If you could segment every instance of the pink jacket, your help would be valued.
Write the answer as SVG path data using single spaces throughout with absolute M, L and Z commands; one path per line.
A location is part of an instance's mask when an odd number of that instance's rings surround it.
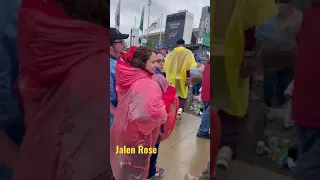
M 203 74 L 202 85 L 201 97 L 202 101 L 206 102 L 210 102 L 211 101 L 210 90 L 210 59 L 208 59 L 208 61 L 204 68 Z

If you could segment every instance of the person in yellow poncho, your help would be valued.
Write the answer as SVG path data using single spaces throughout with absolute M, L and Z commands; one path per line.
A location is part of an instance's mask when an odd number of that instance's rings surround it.
M 197 64 L 194 58 L 194 56 L 192 52 L 184 47 L 186 42 L 182 39 L 181 39 L 177 41 L 177 47 L 171 52 L 167 55 L 163 68 L 163 69 L 166 74 L 166 78 L 170 84 L 176 88 L 177 94 L 179 98 L 179 103 L 178 116 L 176 116 L 180 119 L 182 113 L 184 108 L 184 105 L 186 101 L 188 94 L 188 88 L 189 82 L 190 70 L 194 68 Z
M 237 145 L 237 139 L 243 118 L 247 112 L 249 97 L 249 78 L 254 69 L 255 60 L 247 51 L 252 51 L 255 45 L 255 28 L 263 23 L 270 18 L 276 15 L 277 9 L 274 0 L 235 0 L 232 12 L 227 29 L 225 37 L 225 51 L 223 63 L 214 64 L 213 77 L 218 77 L 220 82 L 214 85 L 214 95 L 213 100 L 214 106 L 218 109 L 218 113 L 221 119 L 221 141 L 216 164 L 218 168 L 227 169 L 235 154 Z

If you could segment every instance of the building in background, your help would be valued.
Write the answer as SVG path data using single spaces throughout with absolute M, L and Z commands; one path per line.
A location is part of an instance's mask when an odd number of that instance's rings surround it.
M 151 32 L 148 36 L 148 46 L 152 47 L 156 47 L 160 43 L 165 45 L 171 50 L 176 47 L 176 41 L 179 39 L 184 39 L 186 43 L 186 47 L 195 53 L 200 53 L 203 57 L 207 55 L 210 50 L 210 5 L 202 8 L 201 18 L 199 20 L 199 28 L 193 28 L 194 20 L 194 15 L 186 10 L 180 11 L 178 13 L 167 15 L 166 20 L 165 27 L 159 32 Z M 160 34 L 161 36 L 161 43 L 160 40 Z
M 199 46 L 199 53 L 203 56 L 205 56 L 210 49 L 210 6 L 207 6 L 202 8 L 202 12 L 199 25 L 198 37 L 197 38 L 197 43 Z
M 130 38 L 130 46 L 138 46 L 139 44 L 139 32 L 140 32 L 139 28 L 133 28 L 131 29 Z
M 179 39 L 184 39 L 186 44 L 191 44 L 191 39 L 193 27 L 194 19 L 194 14 L 191 13 L 186 10 L 183 10 L 173 14 L 167 15 L 164 36 L 164 45 L 170 49 L 176 47 L 176 41 Z

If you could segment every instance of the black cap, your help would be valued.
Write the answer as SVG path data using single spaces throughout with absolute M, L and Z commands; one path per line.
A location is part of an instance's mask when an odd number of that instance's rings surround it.
M 177 40 L 176 44 L 179 45 L 184 45 L 185 43 L 186 42 L 182 39 L 178 39 L 180 40 Z
M 120 40 L 127 39 L 129 36 L 129 34 L 123 34 L 119 32 L 121 31 L 118 31 L 118 30 L 114 28 L 110 28 L 110 40 Z

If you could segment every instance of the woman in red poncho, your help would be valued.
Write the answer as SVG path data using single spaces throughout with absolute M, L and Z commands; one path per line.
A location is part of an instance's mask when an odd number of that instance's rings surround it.
M 104 0 L 70 0 L 66 1 L 42 0 L 23 0 L 18 17 L 18 44 L 20 73 L 19 82 L 19 89 L 25 114 L 26 133 L 21 146 L 19 160 L 14 169 L 13 180 L 96 180 L 107 179 L 110 169 L 108 155 L 107 139 L 109 135 L 108 111 L 109 87 L 108 76 L 107 68 L 109 55 L 108 47 L 109 25 L 109 4 Z
M 116 73 L 117 91 L 119 102 L 110 136 L 110 160 L 114 176 L 116 180 L 140 179 L 147 179 L 149 174 L 150 157 L 157 152 L 156 145 L 168 137 L 172 132 L 175 122 L 178 104 L 178 99 L 174 88 L 160 78 L 160 76 L 155 77 L 154 75 L 156 68 L 155 64 L 158 59 L 155 53 L 148 47 L 141 46 L 132 51 L 134 51 L 131 56 L 130 49 L 128 53 L 128 63 L 124 62 L 118 61 L 116 68 Z M 151 148 L 152 152 L 145 152 L 139 151 L 145 148 Z M 123 150 L 132 152 L 124 155 Z

